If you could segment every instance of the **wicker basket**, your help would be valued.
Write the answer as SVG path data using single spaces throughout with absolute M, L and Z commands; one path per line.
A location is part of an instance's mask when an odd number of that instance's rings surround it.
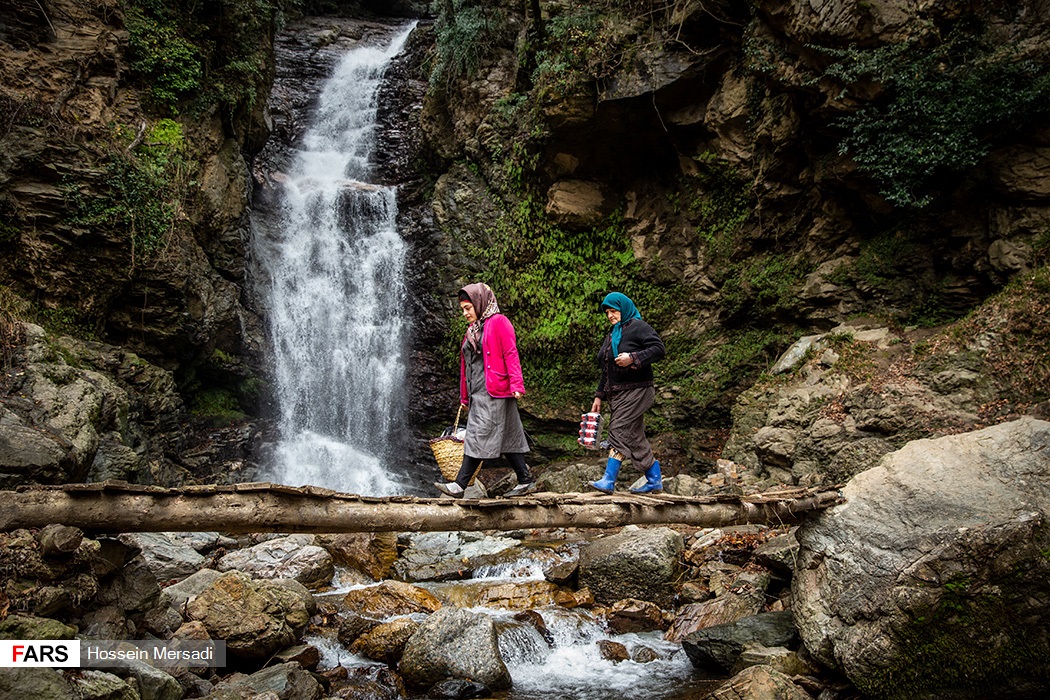
M 462 410 L 462 405 L 456 415 L 455 423 L 452 430 L 452 434 L 430 439 L 429 444 L 444 479 L 450 482 L 455 480 L 462 465 L 464 453 L 464 441 L 455 437 Z M 477 475 L 476 470 L 468 485 L 473 485 Z

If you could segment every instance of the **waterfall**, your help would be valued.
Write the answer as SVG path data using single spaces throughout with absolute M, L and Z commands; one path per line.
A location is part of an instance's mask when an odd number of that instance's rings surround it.
M 377 96 L 385 69 L 402 48 L 415 24 L 398 31 L 385 46 L 357 46 L 344 56 L 320 90 L 316 110 L 291 159 L 283 184 L 277 223 L 266 236 L 256 231 L 252 250 L 260 278 L 272 346 L 274 393 L 279 413 L 279 437 L 269 479 L 294 486 L 309 484 L 359 494 L 388 495 L 404 491 L 391 472 L 392 442 L 403 413 L 406 335 L 404 265 L 407 247 L 396 230 L 397 201 L 395 188 L 370 182 L 377 124 Z

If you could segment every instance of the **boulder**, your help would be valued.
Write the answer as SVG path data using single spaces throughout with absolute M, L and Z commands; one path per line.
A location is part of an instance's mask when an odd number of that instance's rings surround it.
M 751 666 L 740 672 L 715 691 L 705 696 L 703 700 L 812 700 L 812 696 L 793 683 L 788 675 L 767 666 Z
M 140 700 L 140 695 L 129 682 L 117 676 L 107 672 L 90 669 L 86 669 L 70 677 L 69 681 L 80 700 Z
M 311 612 L 306 600 L 310 594 L 302 585 L 292 581 L 254 580 L 242 572 L 231 571 L 225 574 L 186 605 L 188 618 L 202 622 L 211 638 L 226 640 L 228 652 L 231 656 L 249 660 L 265 659 L 273 652 L 298 642 L 309 621 Z
M 350 646 L 350 651 L 378 661 L 382 661 L 392 666 L 396 666 L 402 655 L 407 642 L 419 627 L 419 623 L 407 617 L 401 617 L 386 623 L 380 624 L 358 637 Z
M 804 644 L 819 662 L 841 671 L 868 696 L 875 698 L 975 697 L 1017 695 L 1048 687 L 1050 676 L 1050 557 L 1050 422 L 1025 418 L 974 432 L 913 442 L 883 458 L 879 465 L 854 477 L 842 491 L 847 502 L 808 520 L 799 530 L 800 556 L 792 587 L 792 607 Z
M 608 605 L 625 598 L 633 598 L 654 603 L 664 608 L 669 607 L 674 596 L 674 586 L 679 574 L 679 556 L 684 546 L 681 535 L 666 527 L 642 529 L 628 525 L 621 533 L 596 540 L 582 550 L 580 560 L 579 583 L 581 588 L 589 588 L 597 602 Z
M 298 534 L 265 541 L 247 549 L 231 552 L 219 560 L 217 567 L 220 571 L 239 570 L 256 578 L 271 579 L 293 579 L 310 588 L 319 588 L 330 584 L 335 572 L 334 560 L 326 550 L 313 544 L 313 535 Z
M 276 698 L 280 700 L 319 700 L 324 694 L 322 687 L 310 672 L 303 670 L 297 663 L 284 663 L 268 667 L 251 675 L 235 674 L 216 686 L 220 698 L 231 697 L 222 691 L 238 693 L 232 697 L 244 697 L 238 694 L 243 690 L 251 691 L 250 697 L 259 697 Z
M 505 537 L 495 537 L 473 532 L 430 532 L 413 534 L 409 539 L 409 545 L 402 553 L 392 568 L 393 575 L 400 580 L 410 582 L 433 580 L 447 580 L 463 578 L 475 568 L 495 561 L 520 545 L 518 540 Z
M 637 632 L 649 632 L 666 628 L 661 610 L 658 606 L 650 602 L 631 599 L 617 601 L 606 616 L 609 629 L 618 634 Z
M 205 562 L 205 558 L 189 545 L 177 541 L 166 533 L 141 533 L 123 534 L 118 537 L 122 542 L 139 548 L 149 568 L 160 582 L 164 582 L 181 580 L 200 570 Z
M 554 223 L 578 230 L 596 226 L 608 212 L 609 206 L 599 184 L 591 181 L 575 180 L 565 180 L 554 183 L 548 190 L 546 212 Z
M 790 611 L 762 613 L 743 618 L 733 622 L 705 628 L 692 633 L 682 640 L 683 647 L 694 667 L 708 672 L 723 673 L 731 670 L 747 646 L 756 644 L 767 647 L 786 647 L 797 646 L 798 636 Z
M 445 608 L 430 616 L 409 639 L 398 667 L 406 683 L 417 688 L 427 688 L 449 677 L 473 680 L 484 684 L 492 690 L 503 690 L 511 687 L 511 676 L 500 654 L 495 624 L 490 616 L 456 608 Z
M 0 675 L 0 696 L 7 700 L 78 700 L 80 696 L 75 693 L 63 675 L 54 669 L 43 667 L 22 667 L 20 668 L 4 668 Z
M 384 619 L 395 616 L 419 613 L 429 614 L 441 608 L 441 603 L 434 595 L 422 588 L 398 581 L 387 580 L 374 586 L 353 590 L 347 593 L 343 601 L 344 609 L 349 613 L 374 619 Z
M 354 569 L 377 581 L 388 577 L 393 564 L 397 559 L 397 538 L 395 533 L 342 533 L 344 534 L 317 535 L 316 543 L 328 551 L 338 564 Z
M 747 589 L 739 593 L 726 593 L 711 600 L 685 605 L 678 609 L 672 624 L 665 634 L 665 639 L 676 642 L 681 641 L 697 631 L 707 628 L 731 623 L 758 614 L 763 608 L 765 597 L 761 590 Z
M 206 569 L 200 570 L 176 584 L 166 587 L 161 591 L 160 603 L 170 605 L 180 610 L 192 599 L 214 584 L 223 574 L 213 569 Z

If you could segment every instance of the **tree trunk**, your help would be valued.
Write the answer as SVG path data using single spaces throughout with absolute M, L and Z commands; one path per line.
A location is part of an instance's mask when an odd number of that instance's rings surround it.
M 383 498 L 342 494 L 312 487 L 299 489 L 269 484 L 248 484 L 167 489 L 108 483 L 31 488 L 0 493 L 0 531 L 59 523 L 87 531 L 129 532 L 182 531 L 339 533 L 343 532 L 464 531 L 578 527 L 610 528 L 628 525 L 680 524 L 707 527 L 752 523 L 778 524 L 796 522 L 806 513 L 842 502 L 838 490 L 797 490 L 746 497 L 726 496 L 692 498 L 664 495 L 539 494 L 519 499 L 456 500 L 399 496 Z

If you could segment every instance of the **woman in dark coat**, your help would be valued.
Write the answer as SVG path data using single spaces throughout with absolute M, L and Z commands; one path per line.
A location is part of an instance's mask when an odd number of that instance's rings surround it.
M 598 356 L 600 378 L 591 411 L 600 412 L 603 399 L 610 403 L 611 415 L 607 434 L 610 450 L 603 478 L 590 484 L 594 489 L 612 494 L 623 460 L 628 459 L 645 474 L 646 482 L 632 493 L 651 493 L 663 491 L 660 464 L 655 458 L 644 430 L 644 414 L 654 403 L 655 393 L 652 364 L 665 357 L 665 347 L 661 338 L 649 324 L 645 323 L 631 299 L 615 291 L 604 298 L 600 305 L 613 327 L 602 343 Z
M 529 450 L 523 426 L 519 416 L 517 402 L 525 393 L 523 378 L 513 325 L 500 311 L 494 293 L 484 283 L 474 283 L 461 289 L 458 298 L 468 327 L 461 345 L 460 389 L 462 406 L 469 408 L 462 465 L 455 481 L 435 483 L 435 487 L 447 496 L 460 497 L 481 464 L 504 456 L 515 471 L 519 484 L 504 495 L 513 497 L 535 492 L 536 486 L 525 460 L 525 455 Z

